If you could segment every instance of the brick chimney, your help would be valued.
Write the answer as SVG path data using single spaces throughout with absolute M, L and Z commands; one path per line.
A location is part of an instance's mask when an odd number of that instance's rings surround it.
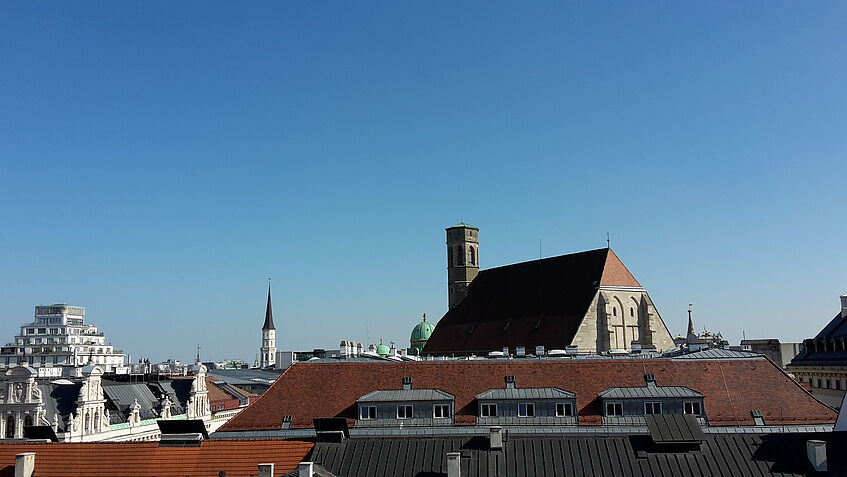
M 844 294 L 840 296 L 841 308 L 841 316 L 843 319 L 847 319 L 847 294 Z

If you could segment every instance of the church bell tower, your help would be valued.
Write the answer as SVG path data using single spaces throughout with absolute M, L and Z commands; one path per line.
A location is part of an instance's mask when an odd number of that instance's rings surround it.
M 262 329 L 262 342 L 260 350 L 259 368 L 263 368 L 273 366 L 276 362 L 276 354 L 275 327 L 273 321 L 270 280 L 269 284 L 267 301 L 265 319 Z
M 446 235 L 448 270 L 448 305 L 451 309 L 459 305 L 467 294 L 467 288 L 479 272 L 478 239 L 479 228 L 464 223 L 460 223 L 446 229 Z

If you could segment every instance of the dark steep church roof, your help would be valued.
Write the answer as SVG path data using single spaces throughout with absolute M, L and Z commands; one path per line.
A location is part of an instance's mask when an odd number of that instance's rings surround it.
M 262 328 L 263 331 L 268 330 L 276 330 L 273 322 L 273 318 L 271 296 L 271 290 L 269 285 L 267 302 L 265 318 L 264 324 Z
M 536 346 L 544 346 L 548 349 L 563 348 L 570 344 L 599 286 L 642 287 L 610 248 L 605 248 L 516 264 L 481 271 L 469 286 L 467 297 L 456 307 L 448 311 L 439 322 L 424 349 L 424 354 L 460 352 L 465 353 L 471 352 L 482 353 L 499 350 L 505 347 L 526 346 L 529 353 Z

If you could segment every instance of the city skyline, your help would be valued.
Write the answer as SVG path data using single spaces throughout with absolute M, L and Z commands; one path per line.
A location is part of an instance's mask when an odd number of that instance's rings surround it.
M 839 308 L 838 295 L 847 292 L 847 252 L 838 240 L 847 230 L 843 215 L 847 118 L 845 5 L 750 2 L 742 5 L 546 5 L 437 4 L 414 10 L 388 3 L 313 5 L 277 4 L 235 9 L 224 3 L 73 8 L 60 2 L 0 5 L 0 43 L 7 65 L 0 77 L 0 179 L 0 215 L 6 232 L 0 236 L 0 299 L 4 345 L 40 304 L 64 303 L 86 307 L 86 320 L 97 325 L 113 345 L 137 358 L 192 360 L 199 343 L 203 360 L 243 359 L 252 363 L 259 348 L 268 277 L 272 277 L 277 347 L 282 350 L 337 347 L 340 339 L 405 346 L 422 312 L 435 322 L 447 311 L 445 228 L 463 220 L 480 228 L 479 258 L 481 269 L 604 247 L 609 233 L 614 251 L 650 293 L 672 336 L 684 332 L 690 302 L 698 330 L 719 331 L 734 344 L 745 337 L 799 341 L 814 335 Z

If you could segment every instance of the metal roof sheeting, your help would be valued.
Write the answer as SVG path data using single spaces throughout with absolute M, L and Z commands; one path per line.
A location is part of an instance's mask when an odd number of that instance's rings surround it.
M 618 387 L 610 388 L 599 393 L 600 398 L 615 399 L 659 398 L 678 398 L 695 397 L 702 398 L 703 395 L 686 387 L 678 386 L 644 386 L 642 387 Z
M 476 395 L 476 399 L 495 400 L 518 399 L 572 399 L 576 397 L 574 393 L 557 388 L 495 388 Z
M 447 452 L 461 452 L 461 476 L 466 477 L 561 476 L 623 477 L 672 476 L 711 477 L 745 476 L 750 477 L 811 475 L 811 468 L 806 457 L 806 440 L 811 439 L 826 440 L 829 449 L 828 462 L 831 475 L 842 475 L 847 469 L 847 454 L 834 450 L 847 447 L 847 434 L 829 433 L 752 435 L 726 434 L 707 435 L 698 450 L 682 452 L 656 451 L 649 436 L 507 436 L 502 450 L 490 450 L 488 436 L 422 437 L 411 439 L 407 437 L 352 438 L 340 443 L 317 443 L 309 459 L 335 475 L 352 477 L 435 476 L 447 476 Z
M 454 396 L 446 392 L 436 389 L 410 389 L 408 390 L 377 390 L 360 397 L 356 402 L 384 402 L 407 401 L 434 401 L 453 400 Z
M 761 354 L 749 351 L 741 351 L 716 348 L 708 349 L 680 355 L 676 356 L 672 356 L 672 359 L 757 359 L 755 358 L 765 359 Z
M 649 414 L 644 416 L 652 439 L 656 443 L 696 443 L 705 440 L 705 436 L 697 420 L 693 415 L 667 414 Z

